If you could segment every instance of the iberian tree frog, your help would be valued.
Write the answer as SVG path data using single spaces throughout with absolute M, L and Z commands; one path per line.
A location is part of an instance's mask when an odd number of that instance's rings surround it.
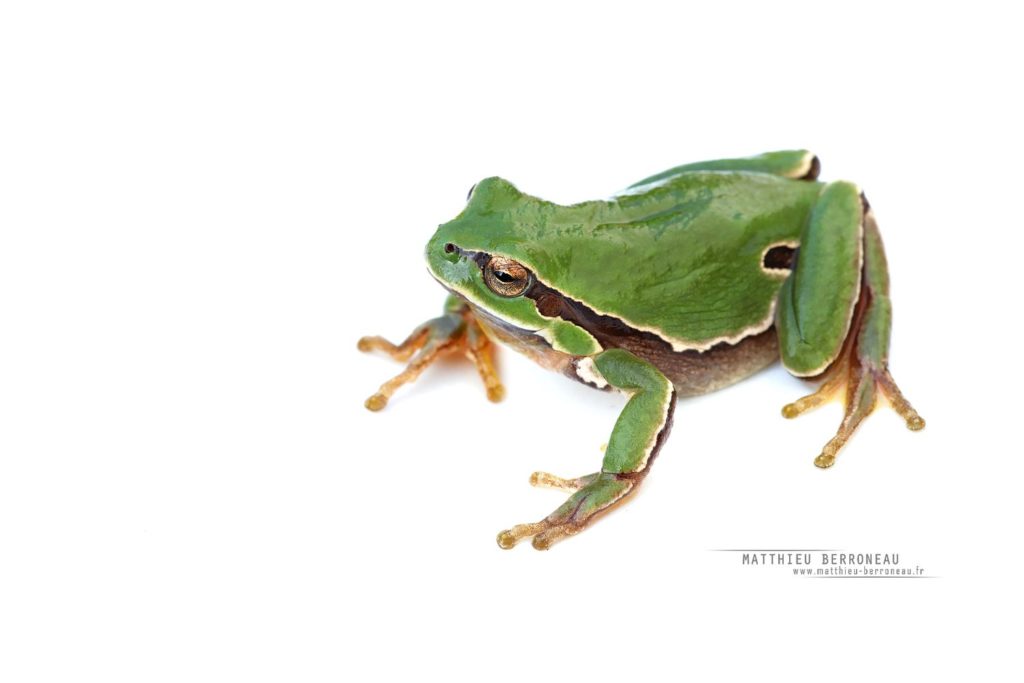
M 621 391 L 628 399 L 612 431 L 599 472 L 568 479 L 541 472 L 532 474 L 531 484 L 558 487 L 572 493 L 566 503 L 539 522 L 516 525 L 498 535 L 499 546 L 509 548 L 526 537 L 540 550 L 585 528 L 592 519 L 622 502 L 643 481 L 669 432 L 677 397 L 706 393 L 737 382 L 779 359 L 793 376 L 822 380 L 818 390 L 784 407 L 783 415 L 790 419 L 838 394 L 845 401 L 845 414 L 837 432 L 813 462 L 821 469 L 833 466 L 837 453 L 883 394 L 912 431 L 925 424 L 898 389 L 887 367 L 891 317 L 887 265 L 874 215 L 863 194 L 853 182 L 818 182 L 819 162 L 810 152 L 798 150 L 683 165 L 644 179 L 610 198 L 562 206 L 525 194 L 502 178 L 490 177 L 475 185 L 461 214 L 439 228 L 425 249 L 429 273 L 450 292 L 443 315 L 422 325 L 398 346 L 376 336 L 359 340 L 360 350 L 381 350 L 410 365 L 365 402 L 369 410 L 381 410 L 397 387 L 414 379 L 441 354 L 462 353 L 477 366 L 491 401 L 504 395 L 492 363 L 492 341 L 505 342 L 545 366 L 598 389 Z

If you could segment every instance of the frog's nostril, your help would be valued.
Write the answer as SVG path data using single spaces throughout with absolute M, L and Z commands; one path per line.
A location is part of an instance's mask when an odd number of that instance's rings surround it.
M 444 252 L 449 254 L 457 252 L 457 246 L 449 242 L 444 245 Z

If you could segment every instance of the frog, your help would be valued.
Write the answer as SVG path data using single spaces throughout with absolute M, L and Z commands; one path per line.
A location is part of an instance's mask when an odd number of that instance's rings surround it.
M 409 365 L 365 401 L 366 409 L 380 411 L 399 387 L 414 380 L 440 356 L 463 355 L 477 368 L 490 401 L 501 401 L 505 392 L 494 365 L 494 343 L 508 345 L 545 367 L 598 390 L 620 392 L 626 399 L 605 446 L 599 471 L 567 478 L 534 471 L 530 484 L 564 490 L 569 498 L 546 518 L 501 530 L 496 543 L 505 550 L 528 538 L 539 551 L 580 532 L 635 493 L 667 439 L 678 399 L 712 392 L 749 377 L 780 360 L 787 373 L 818 384 L 812 392 L 782 407 L 783 417 L 794 418 L 835 398 L 844 403 L 841 424 L 812 462 L 820 469 L 832 468 L 843 446 L 883 396 L 911 431 L 921 430 L 926 423 L 901 392 L 887 367 L 892 321 L 888 266 L 875 215 L 859 185 L 847 180 L 820 181 L 821 160 L 808 150 L 783 150 L 752 156 L 688 163 L 645 178 L 608 198 L 563 205 L 529 195 L 501 177 L 488 177 L 472 187 L 462 212 L 438 228 L 424 249 L 428 273 L 449 292 L 442 315 L 419 326 L 398 345 L 373 335 L 357 341 L 361 351 L 381 351 Z

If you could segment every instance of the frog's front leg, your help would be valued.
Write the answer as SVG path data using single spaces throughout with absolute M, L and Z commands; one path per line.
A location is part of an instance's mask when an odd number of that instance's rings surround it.
M 534 473 L 531 477 L 531 484 L 550 486 L 575 492 L 566 502 L 540 522 L 518 525 L 499 533 L 497 540 L 500 547 L 508 549 L 524 538 L 533 536 L 533 547 L 543 550 L 564 537 L 578 533 L 599 515 L 621 503 L 641 482 L 670 430 L 676 395 L 671 382 L 654 366 L 621 349 L 611 349 L 592 357 L 596 378 L 626 393 L 629 398 L 616 423 L 608 443 L 600 472 L 573 479 L 562 479 L 546 473 Z M 590 362 L 589 357 L 576 362 Z
M 886 261 L 877 225 L 869 206 L 854 184 L 837 181 L 824 187 L 801 239 L 796 268 L 781 288 L 776 320 L 783 363 L 794 375 L 811 377 L 825 374 L 826 380 L 816 392 L 784 407 L 783 415 L 789 419 L 823 403 L 845 385 L 845 415 L 836 435 L 828 442 L 814 463 L 824 469 L 834 464 L 836 455 L 864 418 L 874 409 L 879 389 L 912 431 L 924 428 L 924 421 L 900 392 L 887 367 L 891 322 L 891 305 Z
M 365 406 L 372 411 L 381 410 L 399 387 L 414 380 L 431 364 L 444 354 L 462 353 L 474 363 L 485 385 L 488 398 L 492 401 L 500 401 L 504 395 L 504 390 L 495 370 L 492 357 L 493 346 L 475 318 L 469 306 L 453 295 L 446 300 L 444 314 L 417 327 L 402 343 L 395 345 L 381 337 L 362 337 L 357 346 L 362 351 L 381 350 L 397 360 L 406 361 L 412 358 L 404 371 L 381 385 L 380 390 L 365 401 Z

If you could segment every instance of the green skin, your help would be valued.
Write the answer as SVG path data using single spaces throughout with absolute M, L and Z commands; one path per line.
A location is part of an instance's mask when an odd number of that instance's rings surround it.
M 599 473 L 556 484 L 575 492 L 565 504 L 540 523 L 515 526 L 499 535 L 499 545 L 507 548 L 529 535 L 538 549 L 581 530 L 594 516 L 618 503 L 640 482 L 669 428 L 677 390 L 656 361 L 645 360 L 622 348 L 605 348 L 585 323 L 543 314 L 534 298 L 496 293 L 485 279 L 481 259 L 500 257 L 522 264 L 535 282 L 603 317 L 619 322 L 634 334 L 664 345 L 666 354 L 704 354 L 711 349 L 734 346 L 776 327 L 779 356 L 787 370 L 800 377 L 818 377 L 849 357 L 848 410 L 834 449 L 819 456 L 818 466 L 831 466 L 835 451 L 874 405 L 877 386 L 888 392 L 887 354 L 891 313 L 886 265 L 877 231 L 858 188 L 850 182 L 817 183 L 817 160 L 805 150 L 684 165 L 646 179 L 610 199 L 563 206 L 529 196 L 501 178 L 487 178 L 476 185 L 462 214 L 441 226 L 425 248 L 430 273 L 456 296 L 446 306 L 450 321 L 466 310 L 503 328 L 537 336 L 555 353 L 571 359 L 581 379 L 622 391 L 630 397 L 615 426 Z M 769 265 L 764 256 L 772 247 L 798 251 L 795 269 Z

